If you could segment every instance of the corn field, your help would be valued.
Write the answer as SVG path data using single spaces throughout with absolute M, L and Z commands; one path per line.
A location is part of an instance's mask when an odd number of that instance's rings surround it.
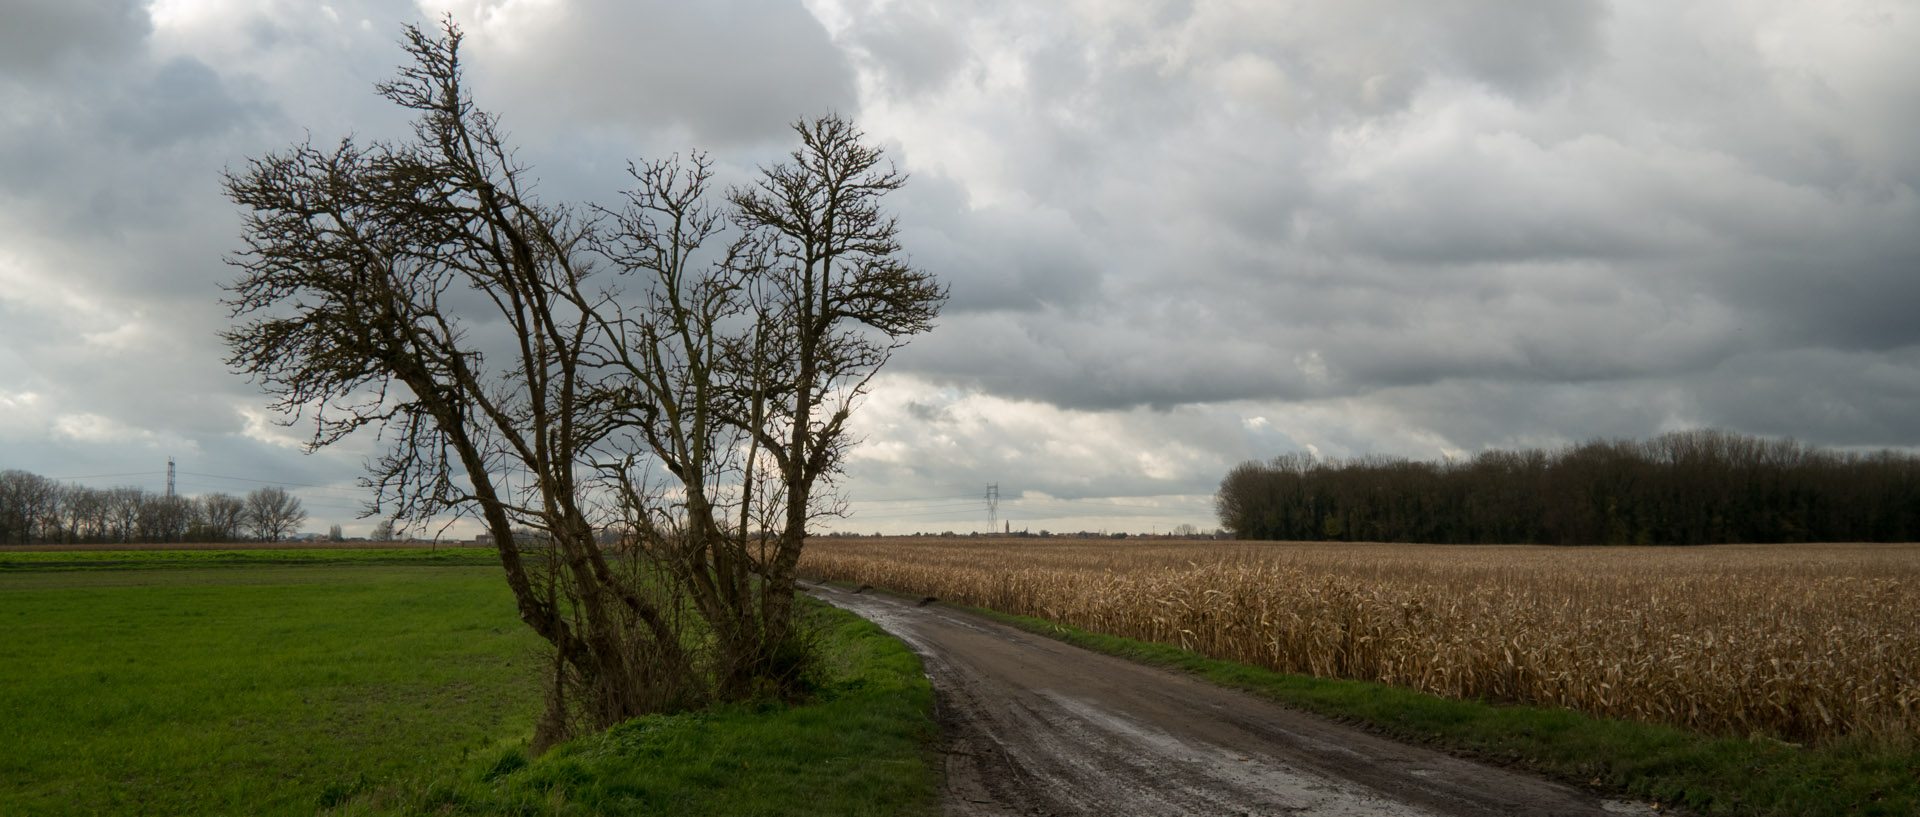
M 812 539 L 799 568 L 804 576 L 872 585 L 1062 623 L 1105 634 L 1173 644 L 1213 657 L 1290 673 L 1381 682 L 1458 698 L 1567 707 L 1599 715 L 1670 724 L 1697 731 L 1817 743 L 1852 737 L 1910 747 L 1920 732 L 1920 545 L 1735 545 L 1661 549 L 1269 543 L 1154 540 L 899 538 Z

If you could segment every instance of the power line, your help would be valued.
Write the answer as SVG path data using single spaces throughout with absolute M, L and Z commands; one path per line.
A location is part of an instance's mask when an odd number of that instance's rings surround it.
M 287 487 L 296 487 L 338 491 L 349 490 L 337 486 L 300 483 L 281 480 L 267 480 L 252 478 L 189 472 L 181 471 L 181 475 L 213 479 L 217 479 Z
M 357 515 L 365 510 L 365 503 L 371 495 L 371 491 L 359 486 L 333 486 L 275 480 L 267 480 L 245 477 L 187 472 L 182 471 L 182 475 L 207 479 L 222 480 L 272 486 L 301 488 L 308 508 L 342 511 Z
M 1021 503 L 1030 502 L 1046 505 L 1093 505 L 1101 507 L 1109 507 L 1175 513 L 1191 513 L 1194 509 L 1159 505 L 1149 505 L 1132 503 L 1114 502 L 1109 500 L 1089 499 L 1057 499 L 1035 500 L 1017 499 Z
M 56 481 L 75 481 L 87 479 L 97 479 L 144 476 L 154 476 L 163 472 L 136 472 L 112 474 L 103 474 L 56 477 L 48 477 Z
M 295 487 L 338 492 L 354 492 L 355 488 L 277 480 L 211 474 L 175 470 L 171 459 L 170 467 L 164 471 L 131 472 L 48 477 L 56 481 L 76 481 L 92 479 L 156 476 L 165 475 L 168 479 L 168 487 L 173 488 L 175 475 L 288 487 Z
M 958 517 L 967 516 L 977 513 L 977 504 L 965 509 L 910 513 L 872 514 L 856 512 L 847 513 L 847 518 L 865 520 L 900 519 L 930 517 Z
M 862 503 L 890 503 L 913 502 L 936 502 L 957 501 L 972 504 L 977 501 L 969 497 L 950 496 L 910 498 L 864 499 L 856 500 Z

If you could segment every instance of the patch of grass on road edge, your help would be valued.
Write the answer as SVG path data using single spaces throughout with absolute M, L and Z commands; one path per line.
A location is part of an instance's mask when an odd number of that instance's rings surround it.
M 1289 675 L 1207 657 L 1177 647 L 1103 635 L 1038 619 L 1008 615 L 980 608 L 966 608 L 987 618 L 1102 653 L 1187 672 L 1228 687 L 1249 691 L 1280 703 L 1465 756 L 1526 769 L 1595 790 L 1627 794 L 1707 815 L 1756 815 L 1760 817 L 1804 817 L 1920 814 L 1920 750 L 1889 749 L 1862 741 L 1808 749 L 1771 740 L 1702 736 L 1664 726 L 1592 717 L 1570 710 L 1453 700 L 1380 684 Z
M 831 815 L 931 815 L 937 812 L 937 776 L 930 752 L 938 730 L 932 718 L 932 692 L 917 655 L 876 626 L 847 612 L 803 598 L 807 619 L 819 634 L 821 661 L 816 680 L 816 699 L 802 706 L 768 702 L 672 715 L 644 717 L 559 746 L 534 759 L 517 747 L 503 748 L 435 777 L 362 795 L 330 813 L 337 815 L 453 814 L 472 815 L 516 814 Z

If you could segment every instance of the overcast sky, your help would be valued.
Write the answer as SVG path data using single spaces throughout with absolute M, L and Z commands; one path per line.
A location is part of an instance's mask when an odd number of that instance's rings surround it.
M 1163 531 L 1183 523 L 1212 528 L 1211 494 L 1234 463 L 1304 449 L 1329 457 L 1379 453 L 1427 459 L 1706 426 L 1834 446 L 1915 449 L 1920 432 L 1920 5 L 1880 0 L 1398 0 L 1194 2 L 883 0 L 423 0 L 416 2 L 0 0 L 0 465 L 92 485 L 162 489 L 169 456 L 186 495 L 285 483 L 304 498 L 315 520 L 364 533 L 352 484 L 375 440 L 304 456 L 305 429 L 277 427 L 256 387 L 224 367 L 223 255 L 238 248 L 238 212 L 219 192 L 220 171 L 299 141 L 403 136 L 405 118 L 371 92 L 402 61 L 401 26 L 450 15 L 468 31 L 469 78 L 481 105 L 500 113 L 549 200 L 614 202 L 625 161 L 707 148 L 735 179 L 791 148 L 787 122 L 832 111 L 851 117 L 913 178 L 892 200 L 914 261 L 952 286 L 939 328 L 897 356 L 857 415 L 861 444 L 842 483 L 856 514 L 836 528 L 859 531 L 984 530 L 986 484 L 999 484 L 999 517 L 1017 529 Z

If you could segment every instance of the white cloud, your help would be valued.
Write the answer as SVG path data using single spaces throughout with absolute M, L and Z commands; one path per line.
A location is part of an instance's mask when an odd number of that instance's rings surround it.
M 305 438 L 289 430 L 291 427 L 280 424 L 281 418 L 251 406 L 240 406 L 238 411 L 244 422 L 239 434 L 248 439 L 282 449 L 293 451 L 301 450 L 306 442 Z
M 32 391 L 12 391 L 0 390 L 0 440 L 14 441 L 39 437 L 46 433 L 50 419 L 44 396 Z
M 791 122 L 836 110 L 851 114 L 856 103 L 851 72 L 817 20 L 795 0 L 715 0 L 699 3 L 636 3 L 588 0 L 419 0 L 421 11 L 432 19 L 448 13 L 466 29 L 475 85 L 526 114 L 514 131 L 551 139 L 581 128 L 614 129 L 628 134 L 626 144 L 645 143 L 634 137 L 649 132 L 671 132 L 686 143 L 716 150 L 783 139 Z
M 142 451 L 183 452 L 197 450 L 198 446 L 194 441 L 180 434 L 156 431 L 126 424 L 113 418 L 90 412 L 77 412 L 54 417 L 49 430 L 54 438 L 90 446 L 105 446 Z

